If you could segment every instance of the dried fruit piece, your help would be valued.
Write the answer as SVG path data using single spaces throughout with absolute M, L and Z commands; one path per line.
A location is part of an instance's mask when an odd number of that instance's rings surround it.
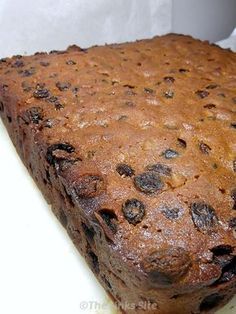
M 123 177 L 129 177 L 133 176 L 135 172 L 134 171 L 129 165 L 125 164 L 121 163 L 123 164 L 118 164 L 116 168 L 116 171 Z
M 206 85 L 206 89 L 214 89 L 220 86 L 216 84 L 211 84 L 207 86 Z
M 18 59 L 18 60 L 15 61 L 12 65 L 13 68 L 17 68 L 22 67 L 24 66 L 24 62 L 23 61 Z
M 209 94 L 209 92 L 204 90 L 199 90 L 195 92 L 195 93 L 198 97 L 202 99 L 207 97 Z
M 224 298 L 225 297 L 216 293 L 214 293 L 204 298 L 200 305 L 200 311 L 209 311 L 213 309 L 219 305 L 222 301 Z
M 142 202 L 138 200 L 133 198 L 134 199 L 128 199 L 122 206 L 122 211 L 124 216 L 128 222 L 134 225 L 135 225 L 140 222 L 141 222 L 145 214 L 145 207 L 143 203 Z
M 230 228 L 235 229 L 236 229 L 236 217 L 234 217 L 230 219 L 228 224 Z
M 41 61 L 40 64 L 41 66 L 46 67 L 50 65 L 50 62 L 46 61 Z
M 153 251 L 144 259 L 142 265 L 145 271 L 148 275 L 150 281 L 155 284 L 164 285 L 168 285 L 178 281 L 185 275 L 186 275 L 191 265 L 191 260 L 188 252 L 184 248 L 180 247 L 173 247 L 171 246 L 169 247 Z
M 207 156 L 210 152 L 211 151 L 211 147 L 204 143 L 205 142 L 201 142 L 199 143 L 199 147 L 200 151 L 204 154 L 207 154 Z
M 187 145 L 186 141 L 180 138 L 177 139 L 179 146 L 183 147 L 181 148 L 186 148 L 187 146 Z
M 31 123 L 38 124 L 39 124 L 39 122 L 43 120 L 43 109 L 39 107 L 31 107 L 24 112 L 22 116 L 21 116 L 23 120 L 27 125 Z
M 174 92 L 170 90 L 164 92 L 164 97 L 168 99 L 172 99 L 174 96 Z
M 161 211 L 167 219 L 169 219 L 173 220 L 179 218 L 180 209 L 176 207 L 171 207 L 165 206 L 161 208 Z
M 72 85 L 68 82 L 58 82 L 57 81 L 56 86 L 60 91 L 64 91 L 69 89 L 71 86 Z
M 135 176 L 134 181 L 135 187 L 139 190 L 145 193 L 153 193 L 158 191 L 162 189 L 163 187 L 163 182 L 162 182 L 160 177 L 159 174 L 154 171 L 148 171 Z
M 165 76 L 167 77 L 164 77 L 164 81 L 168 83 L 174 83 L 175 81 L 174 77 L 169 76 Z
M 194 224 L 200 232 L 205 233 L 207 233 L 213 231 L 218 221 L 218 219 L 214 208 L 205 202 L 199 201 L 191 204 L 190 209 L 190 211 L 192 218 Z
M 94 213 L 95 216 L 103 228 L 105 235 L 111 240 L 113 240 L 114 235 L 117 231 L 118 226 L 117 225 L 117 217 L 114 211 L 110 209 L 102 209 L 97 212 Z
M 158 173 L 161 176 L 171 176 L 172 170 L 170 167 L 164 164 L 160 163 L 155 163 L 157 164 L 148 165 L 146 168 L 146 170 L 150 171 L 154 171 Z
M 179 153 L 176 151 L 172 149 L 168 149 L 164 151 L 161 155 L 165 157 L 167 159 L 171 159 L 175 158 L 179 156 Z
M 236 159 L 234 160 L 233 161 L 233 171 L 236 172 Z
M 59 151 L 63 151 L 69 154 L 73 153 L 75 150 L 75 148 L 71 145 L 69 143 L 63 142 L 65 143 L 60 143 L 52 144 L 52 145 L 48 147 L 46 155 L 46 159 L 49 164 L 51 165 L 55 165 L 58 161 L 66 159 L 64 158 L 66 157 L 59 156 L 58 157 L 56 153 L 59 149 Z
M 231 127 L 236 129 L 236 122 L 232 123 L 230 125 Z
M 236 188 L 232 190 L 231 193 L 231 197 L 233 201 L 233 204 L 232 209 L 235 210 L 236 210 Z
M 153 89 L 149 88 L 144 88 L 144 91 L 148 94 L 154 94 L 155 92 Z
M 19 73 L 20 73 L 22 77 L 28 77 L 34 75 L 36 73 L 36 69 L 33 67 L 31 67 L 31 68 L 19 71 Z
M 86 237 L 89 242 L 93 242 L 95 234 L 95 231 L 93 227 L 91 226 L 89 227 L 84 223 L 82 221 L 81 226 L 84 232 Z
M 102 176 L 95 174 L 85 174 L 78 178 L 77 178 L 75 182 L 74 181 L 72 186 L 73 190 L 73 194 L 77 199 L 77 197 L 82 198 L 90 198 L 95 197 L 101 194 L 105 189 L 105 182 Z
M 38 99 L 42 98 L 46 98 L 49 97 L 49 92 L 48 90 L 44 88 L 39 87 L 34 91 L 33 96 L 36 98 L 40 98 Z
M 203 106 L 204 108 L 211 109 L 216 108 L 216 106 L 217 105 L 211 103 L 207 104 Z
M 99 263 L 97 255 L 90 249 L 88 252 L 89 261 L 92 267 L 92 269 L 95 273 L 99 273 L 100 271 L 99 267 Z
M 76 63 L 76 62 L 72 60 L 69 60 L 65 62 L 67 63 L 65 64 L 70 65 L 75 65 Z

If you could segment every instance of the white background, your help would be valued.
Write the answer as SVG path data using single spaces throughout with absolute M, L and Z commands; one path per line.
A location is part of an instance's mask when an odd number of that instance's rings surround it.
M 113 313 L 110 301 L 72 244 L 63 228 L 59 224 L 17 156 L 4 128 L 0 122 L 0 259 L 0 314 L 74 314 L 85 313 L 98 314 Z M 182 32 L 197 32 L 198 37 L 206 36 L 201 27 L 205 27 L 208 38 L 213 40 L 222 38 L 223 34 L 228 35 L 233 26 L 229 12 L 229 5 L 235 5 L 236 1 L 225 0 L 213 2 L 219 4 L 217 14 L 227 14 L 223 22 L 219 17 L 217 23 L 221 25 L 220 32 L 213 27 L 215 20 L 209 21 L 196 30 L 196 22 L 186 27 L 185 22 L 197 8 L 189 7 L 186 14 L 186 7 L 173 5 L 171 0 L 115 0 L 111 1 L 93 0 L 75 0 L 65 1 L 40 0 L 34 1 L 18 0 L 0 0 L 0 57 L 25 52 L 30 53 L 40 50 L 63 49 L 70 44 L 76 43 L 84 47 L 94 44 L 131 40 L 165 33 L 171 31 L 173 27 L 183 27 Z M 198 12 L 202 14 L 202 25 L 206 20 L 207 14 L 212 14 L 212 1 L 204 1 L 208 10 L 202 8 L 203 0 L 199 0 Z M 80 305 L 83 301 L 87 302 L 94 301 L 105 304 L 105 308 L 98 310 L 99 306 L 84 310 L 80 309 Z M 230 309 L 232 302 L 222 313 L 235 313 L 235 309 Z M 180 19 L 180 11 L 185 18 Z M 226 5 L 222 6 L 223 1 Z

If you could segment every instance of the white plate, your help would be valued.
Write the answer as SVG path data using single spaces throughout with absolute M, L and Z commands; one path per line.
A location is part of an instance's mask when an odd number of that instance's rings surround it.
M 0 124 L 0 214 L 0 267 L 0 313 L 7 314 L 47 314 L 51 313 L 64 314 L 110 314 L 116 312 L 111 302 L 82 258 L 76 250 L 66 233 L 52 213 L 46 202 L 17 155 L 13 146 L 1 121 Z M 218 314 L 235 314 L 236 308 L 236 296 L 233 301 L 224 308 Z

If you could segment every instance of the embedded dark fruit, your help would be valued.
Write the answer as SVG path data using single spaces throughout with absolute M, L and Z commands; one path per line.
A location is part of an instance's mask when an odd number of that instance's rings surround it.
M 164 185 L 158 173 L 154 171 L 148 171 L 143 173 L 142 173 L 134 177 L 134 184 L 137 189 L 145 193 L 149 194 L 154 193 L 161 190 L 162 189 Z
M 164 81 L 168 83 L 174 83 L 175 81 L 174 77 L 169 76 L 165 76 L 167 77 L 164 77 Z
M 82 221 L 81 226 L 82 228 L 86 237 L 89 242 L 93 242 L 95 234 L 94 228 L 93 227 L 89 227 L 84 223 Z
M 69 82 L 58 82 L 57 81 L 56 86 L 60 91 L 65 91 L 69 89 L 71 85 Z
M 40 64 L 41 66 L 46 67 L 50 65 L 50 62 L 46 61 L 41 61 Z
M 217 246 L 212 248 L 211 251 L 214 255 L 214 256 L 218 256 L 225 255 L 233 253 L 233 249 L 234 250 L 232 246 L 228 245 L 219 245 Z
M 168 99 L 172 99 L 174 96 L 174 92 L 170 90 L 164 92 L 164 97 Z
M 235 210 L 236 210 L 236 188 L 232 190 L 231 193 L 231 197 L 233 201 L 233 204 L 232 209 Z
M 213 104 L 210 103 L 203 106 L 203 107 L 208 109 L 212 109 L 217 107 L 215 106 L 217 105 Z
M 202 99 L 207 97 L 209 94 L 210 93 L 204 90 L 199 90 L 194 93 L 198 96 L 198 97 Z
M 65 159 L 65 157 L 59 156 L 56 155 L 57 151 L 63 151 L 69 154 L 73 153 L 75 150 L 75 148 L 71 145 L 68 143 L 55 143 L 57 144 L 53 144 L 47 148 L 46 158 L 47 162 L 51 165 L 55 165 L 59 160 L 61 160 Z
M 236 159 L 234 160 L 233 161 L 233 171 L 236 172 Z
M 143 261 L 142 265 L 145 271 L 148 275 L 149 280 L 154 284 L 161 285 L 169 285 L 180 280 L 184 275 L 186 275 L 191 265 L 191 260 L 188 252 L 184 248 L 180 247 L 173 247 L 171 246 L 166 248 L 155 250 L 149 254 L 147 256 Z
M 206 89 L 214 89 L 220 86 L 216 84 L 211 84 L 207 86 L 206 85 Z
M 179 217 L 180 209 L 176 207 L 171 207 L 165 206 L 161 208 L 161 212 L 163 213 L 166 218 L 171 220 L 178 219 Z
M 147 166 L 146 169 L 146 170 L 151 171 L 157 172 L 160 176 L 171 176 L 172 172 L 171 168 L 168 166 L 164 164 L 160 163 L 155 163 L 157 164 L 152 164 Z
M 46 98 L 49 97 L 49 91 L 47 89 L 43 88 L 38 88 L 34 91 L 33 96 L 36 98 L 40 98 L 38 99 L 42 98 Z
M 186 141 L 180 138 L 178 138 L 177 141 L 178 141 L 178 145 L 183 148 L 186 148 L 187 146 L 187 145 Z
M 114 211 L 110 209 L 102 209 L 97 212 L 94 213 L 95 216 L 102 227 L 105 234 L 107 238 L 113 241 L 114 235 L 117 231 L 118 228 L 117 221 L 118 220 L 116 215 Z
M 217 307 L 223 300 L 224 298 L 225 297 L 216 293 L 214 293 L 204 298 L 200 305 L 200 311 L 209 311 Z
M 229 228 L 236 229 L 236 217 L 234 217 L 230 219 L 228 224 L 229 226 Z
M 105 183 L 104 179 L 100 175 L 86 174 L 76 179 L 76 181 L 73 185 L 74 196 L 81 198 L 89 198 L 97 196 L 101 194 L 105 189 Z
M 179 153 L 176 151 L 172 149 L 168 149 L 166 150 L 162 153 L 162 157 L 163 156 L 167 159 L 171 159 L 175 158 L 179 156 Z
M 120 176 L 125 177 L 130 177 L 134 175 L 134 171 L 129 165 L 125 164 L 118 164 L 116 168 L 116 170 L 119 174 Z
M 128 199 L 122 206 L 122 211 L 124 216 L 129 223 L 135 225 L 140 222 L 141 222 L 145 215 L 145 208 L 144 204 L 140 201 L 136 199 Z
M 99 263 L 97 255 L 91 250 L 89 250 L 88 253 L 89 260 L 93 270 L 96 274 L 99 273 L 100 269 L 99 268 Z
M 200 151 L 204 154 L 208 154 L 207 155 L 210 153 L 211 149 L 208 145 L 202 142 L 199 143 L 199 147 Z
M 207 233 L 213 231 L 217 225 L 218 219 L 214 208 L 208 204 L 201 201 L 199 201 L 191 204 L 190 209 L 190 211 L 192 218 L 194 224 L 199 231 L 203 233 Z
M 32 107 L 28 109 L 22 114 L 22 118 L 25 123 L 27 125 L 31 123 L 35 124 L 39 124 L 39 122 L 43 120 L 43 112 L 42 108 L 38 107 Z

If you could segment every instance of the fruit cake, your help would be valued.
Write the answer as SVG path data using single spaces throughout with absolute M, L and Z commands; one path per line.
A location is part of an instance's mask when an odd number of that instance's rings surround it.
M 77 46 L 70 46 L 67 50 L 23 56 L 18 55 L 0 60 L 0 114 L 19 155 L 56 215 L 104 288 L 125 313 L 187 314 L 212 313 L 229 301 L 236 292 L 236 54 L 229 50 L 182 35 L 169 34 L 131 43 L 113 44 L 82 49 Z

